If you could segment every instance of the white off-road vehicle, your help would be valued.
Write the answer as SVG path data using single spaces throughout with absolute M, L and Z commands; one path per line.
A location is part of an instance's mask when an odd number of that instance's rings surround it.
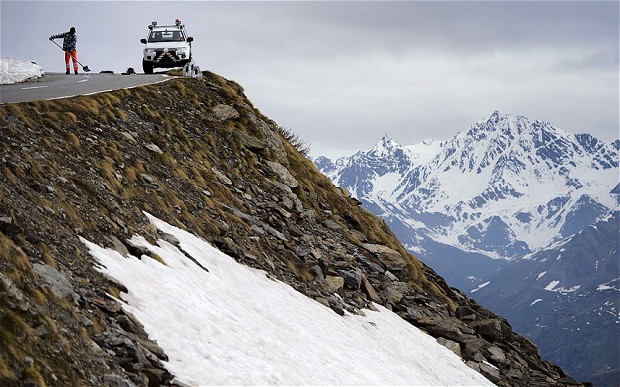
M 152 22 L 148 27 L 148 32 L 146 38 L 142 38 L 140 42 L 146 45 L 143 51 L 143 58 L 142 63 L 144 74 L 152 74 L 154 68 L 167 68 L 182 67 L 192 59 L 191 48 L 191 44 L 193 37 L 187 35 L 185 27 L 178 18 L 176 19 L 175 24 L 166 26 L 165 25 L 159 26 L 156 22 Z

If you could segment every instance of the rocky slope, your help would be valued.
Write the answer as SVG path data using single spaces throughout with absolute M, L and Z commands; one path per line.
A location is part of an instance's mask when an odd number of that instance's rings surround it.
M 382 221 L 361 208 L 359 202 L 337 188 L 286 140 L 295 137 L 255 110 L 238 84 L 207 72 L 202 79 L 176 79 L 157 85 L 61 100 L 4 105 L 0 107 L 0 242 L 0 385 L 170 385 L 173 376 L 160 363 L 167 357 L 157 344 L 149 340 L 137 319 L 123 311 L 109 295 L 118 296 L 124 287 L 101 274 L 79 237 L 148 259 L 158 257 L 127 241 L 134 234 L 146 236 L 153 244 L 159 236 L 149 223 L 142 210 L 207 240 L 243 264 L 262 269 L 341 314 L 372 307 L 371 302 L 381 303 L 461 355 L 467 364 L 500 385 L 576 385 L 559 367 L 541 359 L 534 344 L 513 332 L 508 322 L 468 299 L 408 253 Z

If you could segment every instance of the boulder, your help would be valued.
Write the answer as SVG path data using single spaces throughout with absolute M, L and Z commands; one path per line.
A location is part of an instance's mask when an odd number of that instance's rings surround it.
M 341 232 L 345 229 L 340 224 L 330 219 L 328 219 L 323 222 L 326 227 L 330 230 L 336 232 Z
M 145 368 L 140 371 L 148 377 L 149 386 L 157 386 L 166 385 L 166 383 L 170 378 L 170 373 L 165 370 L 157 368 Z
M 120 376 L 112 374 L 107 374 L 103 376 L 103 382 L 106 386 L 113 387 L 135 387 L 134 383 Z
M 35 263 L 33 266 L 35 273 L 40 277 L 42 281 L 48 285 L 53 293 L 60 298 L 67 298 L 72 300 L 80 297 L 75 292 L 72 284 L 66 277 L 66 276 L 53 267 L 48 265 Z
M 219 104 L 212 109 L 214 113 L 221 121 L 225 121 L 231 119 L 236 119 L 240 117 L 239 113 L 232 107 L 228 105 L 223 104 Z
M 470 336 L 465 342 L 464 344 L 463 351 L 463 356 L 466 358 L 472 358 L 476 355 L 475 354 L 480 352 L 483 346 L 482 342 L 479 338 L 475 338 Z
M 493 383 L 497 383 L 501 381 L 500 376 L 499 369 L 490 364 L 486 362 L 480 362 L 479 365 L 479 372 Z
M 326 276 L 325 277 L 325 281 L 328 285 L 329 289 L 329 293 L 333 293 L 340 289 L 344 286 L 345 282 L 344 278 L 338 276 L 334 276 L 328 275 Z
M 502 339 L 502 335 L 501 324 L 499 320 L 493 319 L 481 321 L 474 321 L 471 325 L 478 334 L 492 342 L 499 341 Z
M 361 277 L 361 282 L 360 286 L 362 291 L 366 294 L 371 301 L 377 303 L 381 303 L 381 299 L 375 290 L 370 282 L 362 272 Z
M 262 140 L 248 134 L 242 131 L 237 132 L 240 139 L 242 145 L 249 150 L 258 154 L 262 154 L 266 147 L 266 143 Z
M 344 280 L 345 286 L 349 289 L 356 290 L 360 288 L 362 279 L 361 274 L 355 271 L 342 271 L 340 272 Z
M 388 270 L 395 271 L 403 270 L 406 266 L 406 262 L 400 253 L 386 246 L 377 244 L 371 244 L 365 243 L 361 246 L 376 256 L 385 266 Z
M 278 179 L 287 186 L 291 188 L 296 188 L 299 186 L 299 182 L 295 179 L 286 167 L 279 163 L 270 161 L 266 161 L 266 162 L 273 172 L 273 173 L 277 175 Z
M 506 357 L 504 353 L 499 347 L 495 346 L 490 346 L 492 347 L 487 348 L 488 353 L 491 360 L 496 363 L 503 364 L 506 362 Z
M 139 177 L 144 183 L 149 184 L 155 184 L 155 180 L 151 175 L 144 173 L 139 173 Z
M 158 154 L 163 154 L 163 152 L 160 148 L 160 147 L 155 144 L 151 143 L 147 145 L 146 144 L 146 148 L 151 151 Z
M 447 348 L 457 355 L 457 356 L 461 357 L 461 352 L 460 345 L 456 342 L 443 338 L 444 337 L 440 337 L 436 339 L 439 344 Z
M 455 315 L 458 319 L 463 320 L 475 320 L 476 318 L 476 312 L 471 307 L 467 306 L 458 306 L 456 310 Z
M 467 339 L 459 330 L 456 326 L 447 322 L 442 321 L 438 321 L 438 324 L 434 325 L 429 325 L 424 328 L 429 333 L 434 337 L 441 337 L 445 339 L 459 343 L 463 342 Z
M 395 305 L 403 298 L 403 294 L 398 290 L 394 287 L 388 286 L 388 287 L 381 291 L 380 295 L 385 304 L 388 304 Z
M 221 183 L 228 186 L 230 186 L 234 183 L 229 178 L 220 171 L 215 168 L 211 168 L 212 171 Z
M 258 126 L 262 133 L 264 141 L 272 156 L 278 163 L 288 166 L 289 164 L 288 160 L 288 156 L 285 149 L 281 139 L 268 125 L 259 120 L 258 122 L 261 123 Z
M 361 242 L 366 242 L 367 240 L 367 238 L 365 234 L 361 232 L 354 229 L 350 229 L 352 230 L 349 230 L 352 236 Z
M 341 299 L 335 296 L 331 296 L 328 298 L 328 302 L 331 309 L 335 312 L 340 315 L 344 315 L 344 304 Z
M 247 117 L 250 121 L 262 135 L 263 141 L 274 160 L 286 166 L 289 166 L 288 160 L 288 156 L 281 139 L 271 126 L 255 116 L 253 113 L 247 113 Z

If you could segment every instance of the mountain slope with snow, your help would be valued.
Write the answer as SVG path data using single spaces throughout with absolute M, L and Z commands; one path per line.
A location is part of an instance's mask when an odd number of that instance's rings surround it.
M 267 273 L 246 267 L 195 236 L 150 216 L 150 220 L 158 229 L 180 241 L 178 247 L 159 239 L 154 246 L 138 235 L 133 237 L 134 243 L 159 256 L 162 262 L 143 257 L 124 256 L 113 249 L 105 249 L 86 241 L 92 254 L 103 264 L 102 271 L 120 281 L 129 291 L 122 295 L 124 307 L 142 322 L 150 336 L 158 342 L 170 357 L 167 366 L 175 375 L 176 380 L 189 385 L 249 384 L 254 385 L 384 385 L 393 384 L 424 385 L 494 385 L 470 368 L 455 354 L 392 312 L 380 306 L 378 311 L 365 310 L 364 316 L 348 314 L 341 318 L 329 308 L 303 295 L 284 283 L 268 278 Z M 166 291 L 153 292 L 153 288 Z
M 485 280 L 486 286 L 475 290 L 472 294 L 482 304 L 499 313 L 508 317 L 517 331 L 531 338 L 539 345 L 543 355 L 561 364 L 573 375 L 593 381 L 597 385 L 612 385 L 620 379 L 620 269 L 619 265 L 620 233 L 620 210 L 616 209 L 598 221 L 576 234 L 525 258 L 513 261 Z
M 426 141 L 415 146 L 402 146 L 386 136 L 374 148 L 334 162 L 323 157 L 315 163 L 335 183 L 350 191 L 368 210 L 382 217 L 407 248 L 441 275 L 453 286 L 463 289 L 491 309 L 509 316 L 519 330 L 545 347 L 545 355 L 584 378 L 606 371 L 605 367 L 617 359 L 619 348 L 610 348 L 599 362 L 594 354 L 605 345 L 591 334 L 574 335 L 579 329 L 611 337 L 617 320 L 617 305 L 607 296 L 618 297 L 615 293 L 596 291 L 598 286 L 614 286 L 618 276 L 618 224 L 610 221 L 609 215 L 619 203 L 619 141 L 605 143 L 588 134 L 569 134 L 548 122 L 495 112 L 487 119 L 481 120 L 449 140 L 441 142 Z M 583 319 L 577 326 L 573 320 L 584 314 L 599 313 L 598 317 Z M 531 273 L 538 273 L 546 283 L 536 282 Z M 570 336 L 558 334 L 566 331 L 573 332 Z M 581 358 L 574 353 L 589 354 Z

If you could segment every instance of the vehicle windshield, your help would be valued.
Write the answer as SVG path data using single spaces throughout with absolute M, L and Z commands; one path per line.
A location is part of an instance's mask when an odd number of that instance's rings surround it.
M 179 42 L 185 40 L 181 31 L 151 31 L 149 37 L 148 42 Z

